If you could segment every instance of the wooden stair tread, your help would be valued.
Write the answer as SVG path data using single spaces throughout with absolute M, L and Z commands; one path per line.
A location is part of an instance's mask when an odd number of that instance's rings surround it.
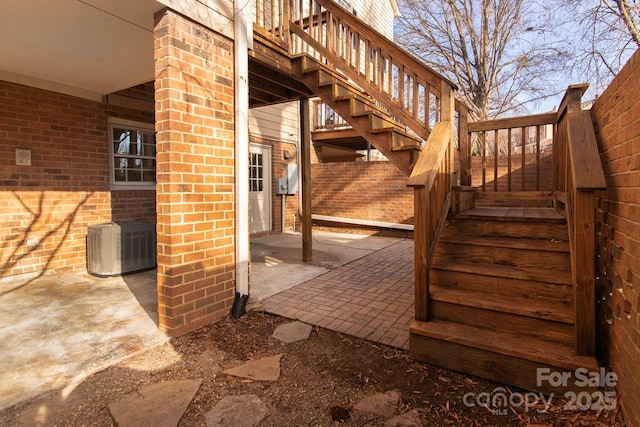
M 454 218 L 467 219 L 475 219 L 501 221 L 539 222 L 554 223 L 566 223 L 566 219 L 558 212 L 553 208 L 537 208 L 515 207 L 476 207 L 453 216 Z
M 540 239 L 516 238 L 496 236 L 476 237 L 472 237 L 454 232 L 449 232 L 445 231 L 439 242 L 489 247 L 496 247 L 543 251 L 569 253 L 570 249 L 567 241 Z
M 444 266 L 436 262 L 432 265 L 433 269 L 445 270 L 484 275 L 487 276 L 502 277 L 520 280 L 528 280 L 532 281 L 564 285 L 572 285 L 572 277 L 570 271 L 563 271 L 551 270 L 545 271 L 539 268 L 525 267 L 517 267 L 506 265 L 478 263 L 456 262 L 448 261 Z
M 432 285 L 430 288 L 430 298 L 435 301 L 439 301 L 499 312 L 519 315 L 534 318 L 570 324 L 574 324 L 574 315 L 572 305 L 564 304 L 561 302 L 552 302 L 548 300 L 538 301 L 530 298 L 514 296 L 507 297 L 494 293 L 466 290 L 460 290 L 443 286 Z
M 570 370 L 574 370 L 578 368 L 586 368 L 591 372 L 597 371 L 599 368 L 595 358 L 586 356 L 577 356 L 572 346 L 536 338 L 517 335 L 480 328 L 468 325 L 439 320 L 432 320 L 427 322 L 414 321 L 410 328 L 410 333 L 467 346 L 522 359 L 536 362 Z

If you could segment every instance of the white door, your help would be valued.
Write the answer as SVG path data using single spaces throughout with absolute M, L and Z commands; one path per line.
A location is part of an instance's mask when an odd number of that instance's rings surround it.
M 271 230 L 271 147 L 255 144 L 250 144 L 249 179 L 250 233 L 262 232 Z

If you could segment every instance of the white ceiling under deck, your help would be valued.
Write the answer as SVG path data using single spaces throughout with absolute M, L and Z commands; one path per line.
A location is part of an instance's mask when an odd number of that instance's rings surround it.
M 151 0 L 3 0 L 0 4 L 0 79 L 97 100 L 103 95 L 149 81 L 154 79 L 153 42 L 154 13 L 162 8 L 162 4 Z

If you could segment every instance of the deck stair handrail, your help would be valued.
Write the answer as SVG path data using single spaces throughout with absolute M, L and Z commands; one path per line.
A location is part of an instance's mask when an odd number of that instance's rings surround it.
M 581 99 L 589 84 L 571 85 L 566 92 L 557 114 L 557 133 L 554 143 L 554 157 L 553 161 L 554 179 L 554 187 L 560 204 L 564 204 L 568 224 L 575 306 L 576 354 L 581 355 L 595 355 L 595 224 L 596 192 L 606 190 L 606 181 L 598 149 L 593 123 L 589 112 L 581 109 Z
M 451 204 L 451 189 L 455 182 L 455 147 L 453 143 L 453 127 L 451 122 L 442 121 L 435 125 L 419 158 L 412 172 L 407 185 L 414 188 L 414 272 L 415 294 L 415 320 L 428 321 L 429 293 L 429 274 L 439 236 L 444 226 Z

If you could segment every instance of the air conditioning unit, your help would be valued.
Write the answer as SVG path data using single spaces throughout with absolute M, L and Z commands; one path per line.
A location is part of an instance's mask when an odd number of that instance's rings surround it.
M 106 223 L 89 226 L 87 240 L 87 271 L 94 276 L 103 277 L 110 277 L 150 269 L 156 267 L 156 232 L 154 223 L 128 222 L 130 223 Z

